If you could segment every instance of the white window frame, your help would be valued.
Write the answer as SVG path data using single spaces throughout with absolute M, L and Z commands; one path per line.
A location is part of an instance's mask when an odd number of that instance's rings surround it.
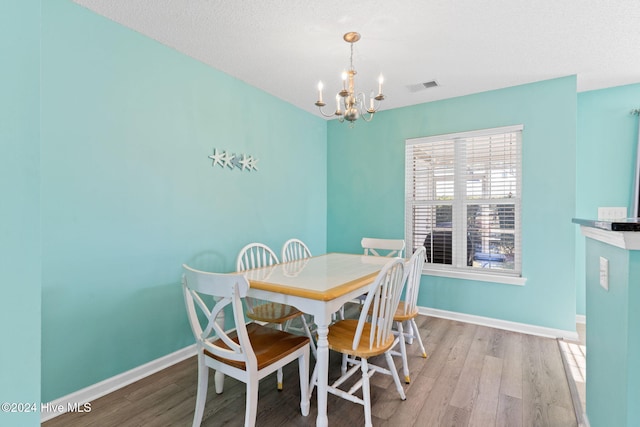
M 423 274 L 445 277 L 518 285 L 524 285 L 526 281 L 522 276 L 521 212 L 522 172 L 522 142 L 523 124 L 503 127 L 409 139 L 405 140 L 405 238 L 408 255 L 414 251 L 413 206 L 436 206 L 436 204 L 451 204 L 454 208 L 452 234 L 453 245 L 457 247 L 452 264 L 425 263 Z M 474 204 L 479 203 L 466 197 L 466 182 L 458 164 L 465 164 L 464 159 L 466 148 L 463 141 L 467 139 L 509 133 L 519 133 L 517 152 L 517 189 L 515 197 L 509 199 L 509 204 L 514 204 L 515 218 L 514 240 L 515 248 L 515 265 L 513 270 L 482 269 L 475 267 L 469 267 L 461 261 L 465 255 L 467 242 L 465 237 L 467 228 L 465 211 L 467 204 Z M 452 201 L 443 203 L 433 200 L 427 202 L 414 200 L 414 191 L 413 185 L 415 173 L 413 169 L 413 146 L 421 144 L 425 145 L 452 140 L 456 146 L 455 150 L 454 183 L 454 196 Z M 498 204 L 506 199 L 497 199 L 485 201 L 491 204 Z M 459 143 L 461 148 L 457 148 Z

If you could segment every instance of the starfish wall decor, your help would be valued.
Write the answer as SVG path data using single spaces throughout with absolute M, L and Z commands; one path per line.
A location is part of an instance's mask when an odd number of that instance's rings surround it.
M 237 168 L 241 170 L 254 171 L 258 171 L 257 165 L 258 159 L 257 159 L 250 155 L 230 153 L 226 151 L 219 151 L 215 147 L 212 155 L 208 156 L 208 158 L 212 159 L 212 167 L 219 165 L 223 168 L 227 167 L 231 169 Z

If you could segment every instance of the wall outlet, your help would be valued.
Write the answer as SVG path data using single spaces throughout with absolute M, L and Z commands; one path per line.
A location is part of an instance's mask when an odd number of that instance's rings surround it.
M 600 284 L 604 289 L 608 291 L 609 287 L 609 264 L 608 259 L 604 258 L 605 257 L 600 257 Z
M 598 207 L 598 220 L 618 220 L 627 218 L 627 207 Z

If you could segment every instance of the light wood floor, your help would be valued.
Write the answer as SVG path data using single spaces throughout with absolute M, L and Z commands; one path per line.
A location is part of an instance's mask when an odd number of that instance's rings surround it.
M 571 341 L 558 339 L 559 348 L 563 357 L 565 372 L 567 377 L 577 421 L 579 426 L 586 425 L 586 333 L 586 325 L 578 323 L 576 327 L 579 337 L 579 341 Z
M 420 316 L 418 322 L 429 358 L 420 358 L 417 344 L 409 345 L 412 384 L 404 385 L 407 401 L 401 401 L 389 376 L 377 374 L 372 377 L 372 411 L 374 426 L 482 426 L 499 426 L 514 427 L 547 426 L 560 427 L 577 425 L 559 348 L 555 340 L 526 335 L 438 318 Z M 110 426 L 190 426 L 194 410 L 197 366 L 194 357 L 92 402 L 92 412 L 83 414 L 65 414 L 44 423 L 43 427 Z M 299 389 L 296 363 L 285 368 L 284 391 L 277 393 L 275 374 L 264 379 L 260 384 L 257 424 L 263 426 L 314 426 L 317 412 L 314 392 L 309 417 L 302 417 L 299 411 Z M 244 385 L 227 376 L 223 395 L 215 395 L 212 372 L 203 426 L 243 426 L 245 396 Z M 364 425 L 364 412 L 360 405 L 329 395 L 329 424 L 335 426 Z M 340 356 L 331 352 L 330 379 L 339 376 Z M 401 365 L 398 357 L 397 364 L 402 379 Z

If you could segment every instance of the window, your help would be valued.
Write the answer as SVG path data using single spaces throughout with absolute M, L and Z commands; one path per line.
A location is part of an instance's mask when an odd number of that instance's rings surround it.
M 521 203 L 521 149 L 522 125 L 453 134 L 406 140 L 406 191 L 405 206 L 406 240 L 410 246 L 409 252 L 423 244 L 427 250 L 427 261 L 426 268 L 445 271 L 514 276 L 520 277 L 521 271 L 520 207 Z

